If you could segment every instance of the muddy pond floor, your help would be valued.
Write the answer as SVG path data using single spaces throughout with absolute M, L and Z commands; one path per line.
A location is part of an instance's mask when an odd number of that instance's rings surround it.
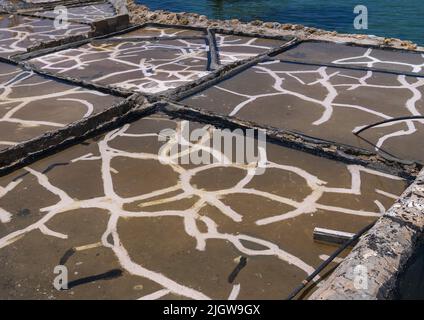
M 283 299 L 335 250 L 336 246 L 313 241 L 313 229 L 318 227 L 354 233 L 378 219 L 394 202 L 410 183 L 398 170 L 404 165 L 424 163 L 424 120 L 418 118 L 424 112 L 424 55 L 415 53 L 321 42 L 300 42 L 289 47 L 293 40 L 194 28 L 147 25 L 85 41 L 37 53 L 27 60 L 18 58 L 37 43 L 89 32 L 93 27 L 88 23 L 116 16 L 118 11 L 110 2 L 69 7 L 72 20 L 69 30 L 51 32 L 55 12 L 37 9 L 29 16 L 2 12 L 0 22 L 0 168 L 7 167 L 0 177 L 0 299 Z M 256 161 L 238 161 L 222 151 L 213 134 L 227 128 L 229 122 L 262 128 L 267 133 L 288 130 L 327 144 L 321 153 L 291 145 L 274 137 L 265 142 L 253 138 L 257 151 Z M 68 290 L 57 290 L 53 285 L 58 264 L 68 269 Z M 370 124 L 407 116 L 417 118 L 394 121 L 370 128 L 358 136 L 353 132 Z M 349 157 L 333 157 L 331 151 L 343 146 L 357 150 Z M 191 141 L 181 139 L 181 133 L 203 132 Z M 388 164 L 380 169 L 372 160 L 382 156 Z M 346 251 L 326 271 L 336 266 Z M 190 117 L 176 110 L 190 110 Z M 237 131 L 235 137 L 243 138 L 243 131 Z M 226 120 L 219 125 L 213 118 Z M 22 145 L 32 146 L 27 153 Z
M 144 93 L 156 93 L 175 88 L 205 76 L 211 72 L 211 52 L 207 37 L 204 31 L 174 29 L 170 28 L 148 28 L 139 29 L 125 34 L 114 37 L 98 39 L 86 45 L 41 56 L 30 61 L 32 65 L 42 70 L 72 77 L 76 77 L 104 85 L 110 85 L 124 89 L 129 89 Z M 215 40 L 218 52 L 218 60 L 224 65 L 261 54 L 282 45 L 285 41 L 238 36 L 215 34 Z
M 201 165 L 181 165 L 168 155 L 175 143 L 171 136 L 168 142 L 158 142 L 158 136 L 163 129 L 183 130 L 183 126 L 198 128 L 200 124 L 157 115 L 137 121 L 45 159 L 0 179 L 4 193 L 0 205 L 11 221 L 1 226 L 1 260 L 6 262 L 2 269 L 3 280 L 19 284 L 12 291 L 6 290 L 7 297 L 50 298 L 82 298 L 99 293 L 119 298 L 139 298 L 161 290 L 165 299 L 176 294 L 186 298 L 202 298 L 227 299 L 232 293 L 243 299 L 265 299 L 282 298 L 322 261 L 323 256 L 331 254 L 334 247 L 314 243 L 312 236 L 313 228 L 317 226 L 354 232 L 373 221 L 406 188 L 403 179 L 354 165 L 347 165 L 267 143 L 267 164 L 264 174 L 255 174 L 256 169 L 242 163 Z M 79 286 L 63 292 L 50 288 L 54 268 L 72 247 L 76 251 L 66 262 L 72 280 L 116 269 L 122 270 L 122 275 L 117 278 Z M 243 256 L 247 258 L 247 264 L 231 284 L 228 278 Z M 114 291 L 117 286 L 127 290 L 118 297 Z M 205 149 L 209 155 L 220 151 Z

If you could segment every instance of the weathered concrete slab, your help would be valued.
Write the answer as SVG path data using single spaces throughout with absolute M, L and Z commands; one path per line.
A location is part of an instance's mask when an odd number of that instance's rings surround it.
M 103 111 L 115 104 L 123 101 L 124 99 L 103 93 L 74 86 L 36 75 L 32 72 L 24 71 L 16 66 L 0 63 L 0 151 L 2 155 L 5 149 L 35 138 L 47 132 L 55 131 L 66 126 L 71 123 L 91 116 Z M 41 142 L 39 147 L 44 148 Z
M 267 167 L 263 175 L 254 175 L 256 166 L 242 163 L 185 165 L 170 157 L 169 151 L 176 146 L 176 136 L 158 140 L 162 129 L 184 130 L 188 124 L 191 130 L 205 126 L 194 122 L 188 123 L 159 114 L 135 122 L 40 161 L 0 179 L 0 270 L 0 298 L 117 298 L 162 297 L 199 298 L 282 299 L 334 248 L 313 242 L 312 231 L 317 225 L 353 233 L 375 219 L 405 189 L 405 182 L 399 178 L 353 165 L 347 165 L 268 143 L 266 147 Z M 59 264 L 67 265 L 70 281 L 118 269 L 110 279 L 83 284 L 59 293 L 52 286 L 54 267 Z M 239 263 L 241 255 L 248 260 L 231 284 L 228 280 L 229 276 Z M 207 137 L 213 128 L 209 127 L 202 139 L 205 154 L 219 154 L 219 150 L 211 150 Z M 195 143 L 189 151 L 199 154 L 199 143 Z
M 375 151 L 385 151 L 386 156 L 409 160 L 424 161 L 424 120 L 408 120 L 389 123 L 385 125 L 372 128 L 357 136 L 352 133 L 361 127 L 380 121 L 400 117 L 424 114 L 424 104 L 422 98 L 424 91 L 424 79 L 420 78 L 376 72 L 279 62 L 270 60 L 259 64 L 233 77 L 183 100 L 183 104 L 255 122 L 260 125 L 292 130 L 314 137 Z
M 410 51 L 390 49 L 391 48 L 382 49 L 349 45 L 330 42 L 317 42 L 312 41 L 301 43 L 296 47 L 277 56 L 278 59 L 310 63 L 313 62 L 323 64 L 333 63 L 341 66 L 354 67 L 370 67 L 395 71 L 400 72 L 412 72 L 420 75 L 424 75 L 424 53 Z
M 210 43 L 207 41 L 206 32 L 201 30 L 164 28 L 155 28 L 150 27 L 132 31 L 112 38 L 98 39 L 86 45 L 71 49 L 56 52 L 30 60 L 33 65 L 44 70 L 91 81 L 97 83 L 147 93 L 156 93 L 177 87 L 205 76 L 211 71 Z M 217 35 L 217 42 L 219 58 L 222 64 L 226 64 L 266 52 L 276 46 L 282 45 L 284 41 L 261 39 L 236 36 L 223 36 Z M 159 36 L 164 38 L 154 38 Z
M 25 16 L 14 14 L 0 14 L 0 57 L 9 57 L 17 54 L 26 52 L 27 50 L 40 44 L 41 43 L 65 38 L 74 35 L 87 35 L 91 30 L 91 26 L 84 24 L 70 23 L 66 29 L 57 29 L 54 25 L 54 20 Z

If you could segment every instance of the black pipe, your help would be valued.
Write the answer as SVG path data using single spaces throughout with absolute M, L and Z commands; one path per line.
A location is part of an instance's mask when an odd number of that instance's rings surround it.
M 287 300 L 292 300 L 300 292 L 326 267 L 343 251 L 351 244 L 357 240 L 375 224 L 374 222 L 362 229 L 357 233 L 350 239 L 348 240 L 340 247 L 326 260 L 311 274 L 304 280 L 303 280 L 301 284 L 292 291 L 286 299 Z
M 406 116 L 404 117 L 394 118 L 378 122 L 366 126 L 355 132 L 352 132 L 356 135 L 358 135 L 362 132 L 373 127 L 383 124 L 393 122 L 407 120 L 411 120 L 424 119 L 424 116 Z

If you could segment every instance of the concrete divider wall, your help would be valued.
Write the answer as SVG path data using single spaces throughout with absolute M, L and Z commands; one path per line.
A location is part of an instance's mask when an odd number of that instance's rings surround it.
M 126 28 L 130 25 L 130 21 L 128 12 L 125 0 L 108 0 L 108 2 L 112 4 L 116 11 L 116 15 L 112 17 L 94 22 L 93 24 L 94 32 L 91 34 L 94 36 L 102 35 L 122 30 Z

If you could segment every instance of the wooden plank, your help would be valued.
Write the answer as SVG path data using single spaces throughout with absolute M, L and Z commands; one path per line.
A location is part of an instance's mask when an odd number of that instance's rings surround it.
M 328 229 L 316 227 L 313 232 L 313 239 L 316 241 L 333 244 L 342 244 L 353 237 L 356 234 L 346 232 Z M 355 244 L 353 242 L 352 246 Z

